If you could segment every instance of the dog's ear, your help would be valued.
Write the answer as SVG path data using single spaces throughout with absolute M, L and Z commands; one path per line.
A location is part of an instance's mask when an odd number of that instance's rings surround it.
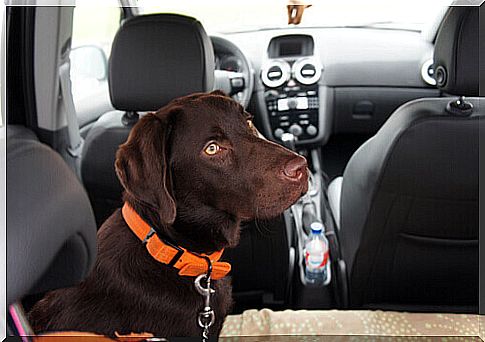
M 168 162 L 168 141 L 171 125 L 169 124 L 171 111 L 163 109 L 156 113 L 151 113 L 144 115 L 133 128 L 126 142 L 120 146 L 116 154 L 115 168 L 118 177 L 126 192 L 136 200 L 157 210 L 162 224 L 169 225 L 174 222 L 176 215 L 176 206 L 172 191 L 170 169 Z

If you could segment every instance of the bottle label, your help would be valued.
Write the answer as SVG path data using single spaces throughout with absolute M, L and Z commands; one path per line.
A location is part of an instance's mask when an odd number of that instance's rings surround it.
M 316 270 L 324 268 L 326 266 L 328 259 L 328 249 L 325 253 L 311 254 L 307 251 L 306 251 L 305 255 L 305 259 L 307 267 L 311 270 Z

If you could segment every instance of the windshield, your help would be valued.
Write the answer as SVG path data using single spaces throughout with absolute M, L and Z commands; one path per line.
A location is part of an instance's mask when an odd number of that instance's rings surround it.
M 451 1 L 443 0 L 338 0 L 307 0 L 312 6 L 305 9 L 301 23 L 297 27 L 367 26 L 416 30 L 421 31 L 433 22 L 436 17 Z M 175 1 L 145 0 L 139 0 L 138 4 L 142 13 L 175 13 L 188 15 L 199 19 L 209 33 L 225 33 L 275 28 L 296 27 L 288 24 L 288 12 L 287 8 L 288 0 L 245 0 L 241 1 L 219 0 L 179 0 Z

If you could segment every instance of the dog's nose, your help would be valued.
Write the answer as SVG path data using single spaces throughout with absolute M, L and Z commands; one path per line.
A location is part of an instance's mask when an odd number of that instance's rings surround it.
M 306 173 L 307 163 L 306 159 L 300 156 L 298 156 L 294 158 L 287 162 L 283 169 L 283 175 L 288 179 L 292 181 L 300 181 L 305 173 Z

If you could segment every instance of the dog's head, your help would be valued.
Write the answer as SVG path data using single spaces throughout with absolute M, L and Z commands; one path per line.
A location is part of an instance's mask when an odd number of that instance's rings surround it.
M 164 232 L 173 238 L 206 239 L 217 239 L 217 235 L 229 245 L 236 243 L 239 232 L 231 231 L 232 223 L 260 218 L 271 218 L 281 213 L 307 191 L 308 180 L 306 159 L 287 149 L 264 139 L 253 126 L 250 115 L 236 102 L 219 92 L 195 94 L 177 99 L 155 113 L 147 114 L 134 126 L 126 143 L 120 146 L 116 160 L 116 171 L 129 199 L 157 211 L 159 224 L 170 230 Z

